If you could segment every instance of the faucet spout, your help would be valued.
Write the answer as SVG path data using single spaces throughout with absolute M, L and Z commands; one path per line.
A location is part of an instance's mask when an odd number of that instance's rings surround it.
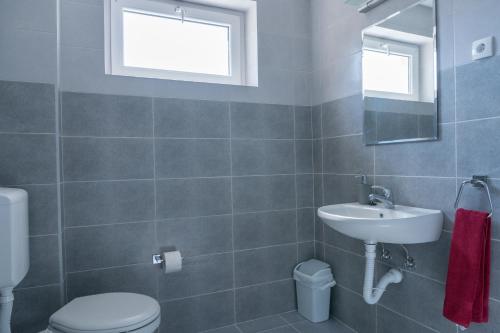
M 372 186 L 373 191 L 380 190 L 381 190 L 383 194 L 381 195 L 374 193 L 370 194 L 369 197 L 370 202 L 379 202 L 383 204 L 385 208 L 390 209 L 394 209 L 395 207 L 392 194 L 392 191 L 387 188 L 380 186 Z

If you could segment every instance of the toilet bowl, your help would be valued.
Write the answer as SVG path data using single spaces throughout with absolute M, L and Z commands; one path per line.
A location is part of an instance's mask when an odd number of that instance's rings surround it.
M 148 296 L 131 293 L 105 293 L 77 298 L 68 303 L 52 315 L 49 320 L 49 326 L 45 333 L 122 333 L 126 332 L 141 333 L 153 333 L 159 327 L 160 321 L 160 306 L 156 300 Z

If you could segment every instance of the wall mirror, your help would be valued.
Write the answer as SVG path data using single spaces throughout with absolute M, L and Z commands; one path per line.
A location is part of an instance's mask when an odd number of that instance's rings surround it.
M 364 142 L 368 145 L 431 140 L 436 140 L 438 136 L 437 119 L 436 27 L 435 0 L 423 0 L 402 11 L 393 14 L 382 21 L 362 31 L 362 72 L 364 115 Z

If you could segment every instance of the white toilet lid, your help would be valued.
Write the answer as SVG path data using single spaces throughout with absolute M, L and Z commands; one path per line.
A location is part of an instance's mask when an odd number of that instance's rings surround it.
M 160 306 L 156 300 L 148 296 L 131 293 L 106 293 L 76 298 L 67 304 L 52 315 L 49 320 L 51 327 L 66 333 L 80 333 L 89 332 L 110 333 L 125 332 L 144 327 L 159 317 L 160 313 Z

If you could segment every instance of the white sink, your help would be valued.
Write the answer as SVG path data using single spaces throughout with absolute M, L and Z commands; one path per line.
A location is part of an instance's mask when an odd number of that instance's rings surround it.
M 334 205 L 324 206 L 318 209 L 318 215 L 326 225 L 341 233 L 354 238 L 362 240 L 366 243 L 374 244 L 378 242 L 402 244 L 410 244 L 423 243 L 437 241 L 441 234 L 443 223 L 443 215 L 441 211 L 397 205 L 392 209 L 385 208 L 380 204 L 375 206 L 361 205 L 357 203 L 347 203 Z

